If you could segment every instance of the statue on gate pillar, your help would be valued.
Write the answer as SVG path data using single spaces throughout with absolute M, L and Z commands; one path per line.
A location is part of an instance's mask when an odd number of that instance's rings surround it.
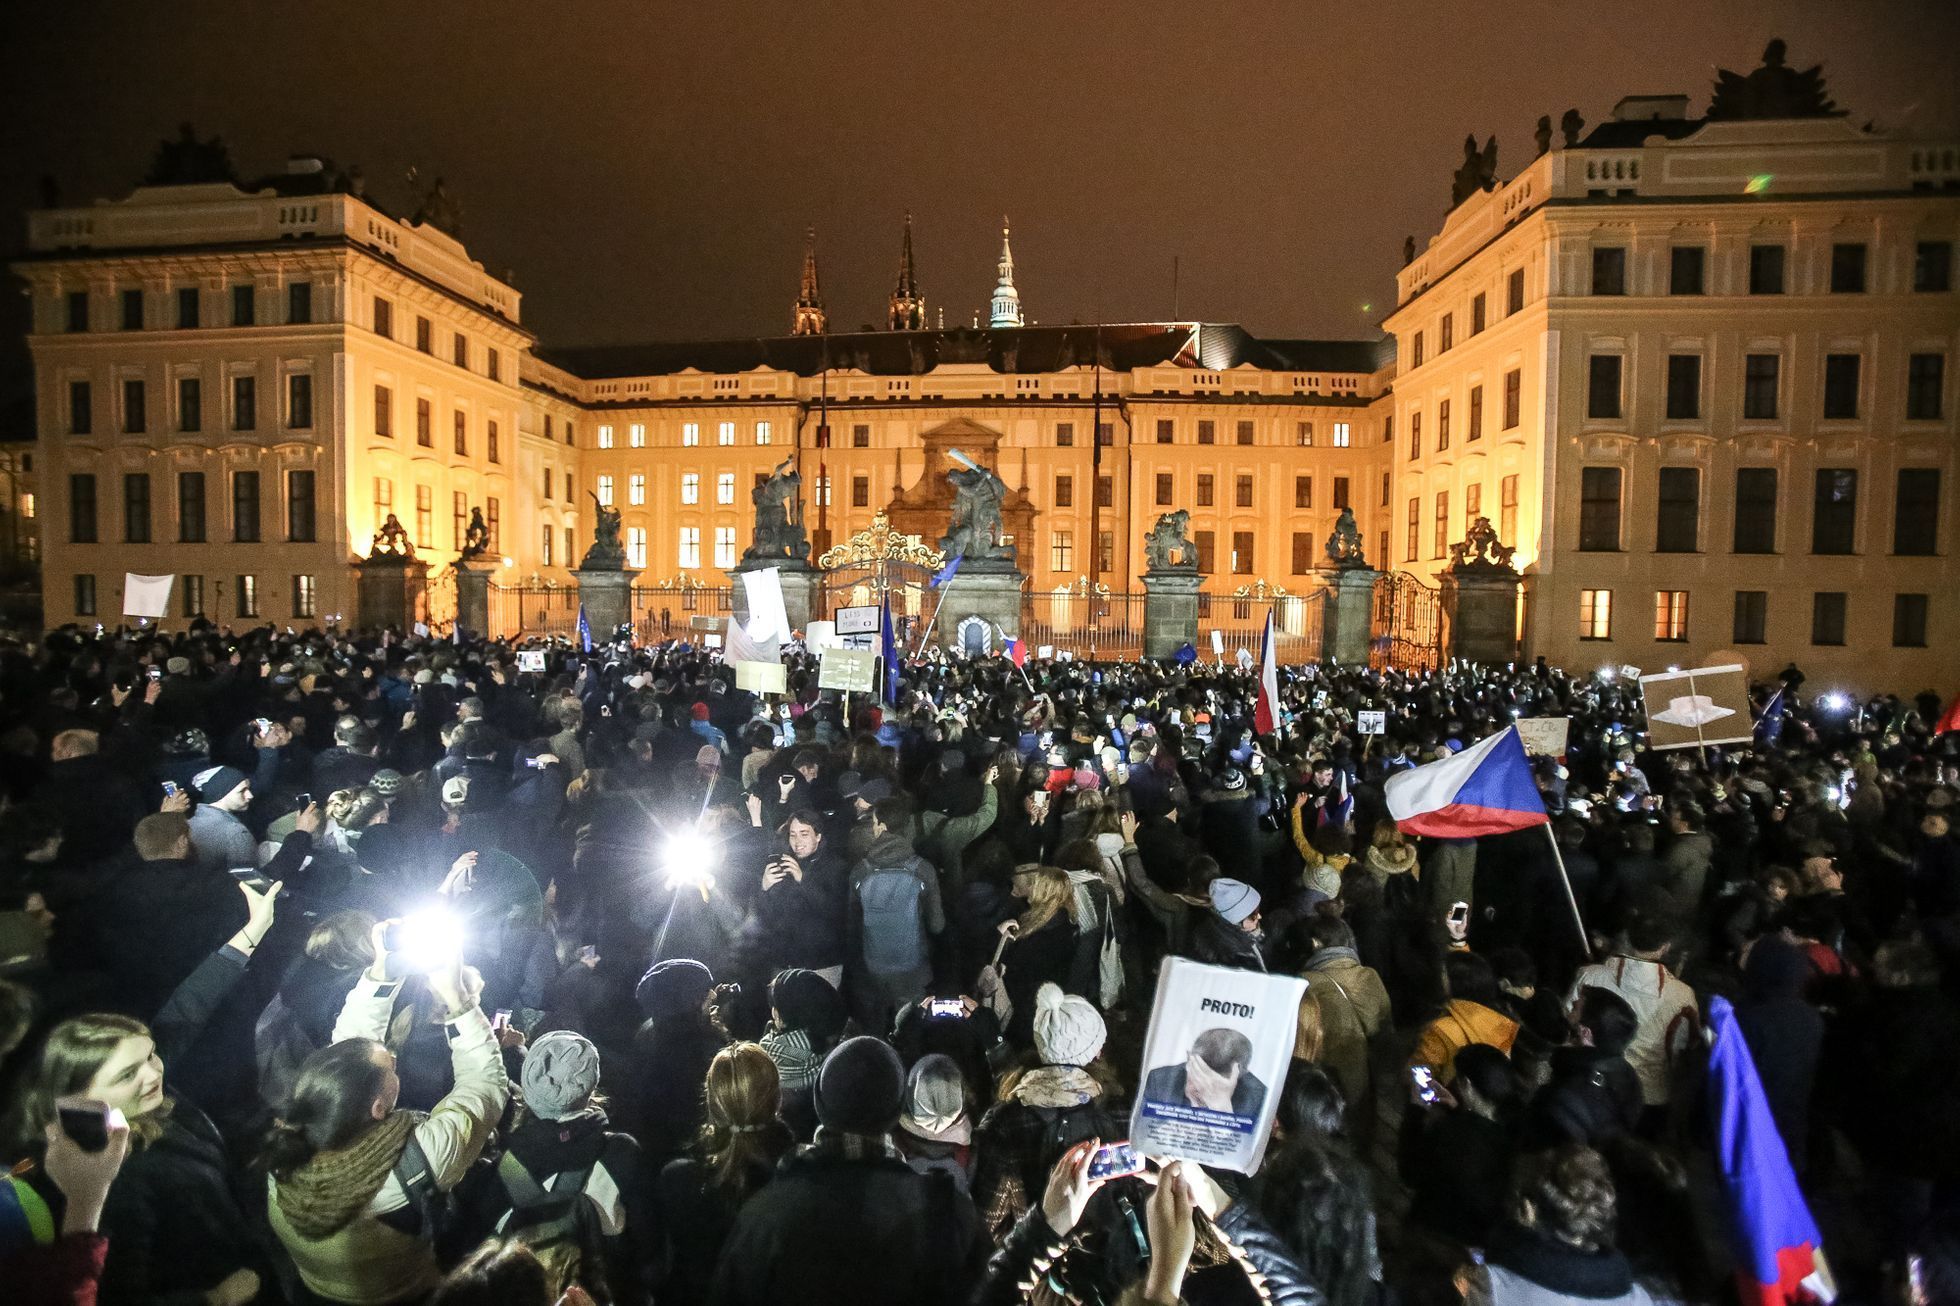
M 1513 560 L 1515 549 L 1502 543 L 1495 529 L 1486 517 L 1478 516 L 1467 533 L 1465 540 L 1452 546 L 1452 572 L 1478 571 L 1514 571 Z
M 964 555 L 969 562 L 1002 560 L 1011 565 L 1016 559 L 1015 545 L 1000 542 L 1003 533 L 1002 506 L 1008 492 L 1004 481 L 992 470 L 972 462 L 953 450 L 956 459 L 965 465 L 946 474 L 955 494 L 948 533 L 938 541 L 939 550 L 948 555 Z
M 801 482 L 800 473 L 792 469 L 793 459 L 786 459 L 751 492 L 755 515 L 752 544 L 744 553 L 744 560 L 791 560 L 801 563 L 808 561 L 810 546 L 802 519 L 802 505 L 799 497 Z
M 1351 507 L 1343 507 L 1326 542 L 1325 555 L 1335 568 L 1342 570 L 1362 569 L 1368 566 L 1364 556 L 1362 538 Z
M 1153 573 L 1197 572 L 1198 552 L 1188 533 L 1189 511 L 1180 509 L 1161 515 L 1145 539 L 1147 570 Z
M 623 570 L 626 562 L 626 553 L 620 538 L 622 515 L 618 509 L 600 501 L 596 494 L 590 494 L 595 503 L 594 541 L 579 565 L 579 570 Z
M 483 557 L 489 552 L 490 536 L 480 507 L 473 507 L 466 531 L 464 544 L 461 550 L 461 559 L 466 560 L 474 560 Z

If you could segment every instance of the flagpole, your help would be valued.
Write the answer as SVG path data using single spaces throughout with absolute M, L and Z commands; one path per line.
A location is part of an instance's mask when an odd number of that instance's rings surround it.
M 1585 927 L 1551 822 L 1547 820 L 1543 827 L 1548 837 L 1563 887 L 1580 939 L 1582 956 L 1590 958 L 1591 950 L 1590 939 Z
M 927 625 L 922 632 L 918 645 L 913 654 L 914 658 L 922 656 L 925 645 L 930 638 L 943 605 L 951 582 L 949 577 L 948 581 L 938 586 L 939 596 Z

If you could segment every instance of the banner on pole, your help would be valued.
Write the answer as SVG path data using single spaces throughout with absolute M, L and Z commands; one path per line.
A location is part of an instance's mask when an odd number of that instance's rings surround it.
M 782 694 L 786 692 L 786 667 L 779 662 L 738 660 L 734 661 L 736 688 L 759 693 Z
M 832 689 L 854 693 L 875 692 L 878 661 L 877 651 L 870 649 L 853 649 L 833 647 L 824 650 L 820 661 L 818 685 L 820 689 Z

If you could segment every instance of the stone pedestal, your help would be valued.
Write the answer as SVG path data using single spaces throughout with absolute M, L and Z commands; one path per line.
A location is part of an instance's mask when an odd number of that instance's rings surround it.
M 1347 567 L 1324 572 L 1328 588 L 1323 614 L 1321 658 L 1349 665 L 1365 664 L 1369 661 L 1372 631 L 1374 590 L 1379 573 L 1370 567 Z
M 1441 600 L 1447 620 L 1448 655 L 1485 664 L 1509 663 L 1517 660 L 1517 612 L 1521 575 L 1508 567 L 1475 566 L 1445 571 L 1441 578 Z
M 933 640 L 948 651 L 983 655 L 999 651 L 1002 632 L 1012 638 L 1020 638 L 1024 576 L 1010 564 L 966 563 L 944 587 L 944 600 L 939 609 Z
M 356 564 L 358 624 L 365 627 L 391 627 L 404 632 L 412 628 L 425 597 L 428 565 L 412 556 L 384 555 L 362 560 Z
M 1196 570 L 1147 571 L 1141 578 L 1145 593 L 1144 610 L 1143 656 L 1148 659 L 1171 659 L 1185 643 L 1196 647 L 1199 625 L 1199 596 L 1205 578 Z
M 469 635 L 479 637 L 494 637 L 503 633 L 491 631 L 489 625 L 489 585 L 500 565 L 497 561 L 485 558 L 460 559 L 454 564 L 457 595 L 457 624 Z
M 608 641 L 616 628 L 631 621 L 631 587 L 639 572 L 620 569 L 591 569 L 581 568 L 574 573 L 579 579 L 579 600 L 585 611 L 588 624 L 595 644 Z
M 786 614 L 794 632 L 806 631 L 812 617 L 821 619 L 829 614 L 819 611 L 823 587 L 823 572 L 805 563 L 785 560 L 745 560 L 736 567 L 731 599 L 734 618 L 746 624 L 750 616 L 746 588 L 741 579 L 742 573 L 774 567 L 778 569 Z

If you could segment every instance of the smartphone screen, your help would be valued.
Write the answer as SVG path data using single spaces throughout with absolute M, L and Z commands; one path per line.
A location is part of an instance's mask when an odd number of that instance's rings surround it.
M 965 1018 L 967 1014 L 963 1000 L 956 998 L 934 998 L 930 1000 L 929 1015 L 935 1018 Z
M 513 1013 L 511 1009 L 498 1009 L 493 1016 L 492 1027 L 494 1031 L 502 1031 L 508 1027 Z
M 1410 1074 L 1418 1092 L 1419 1100 L 1426 1105 L 1433 1104 L 1439 1100 L 1440 1096 L 1435 1086 L 1433 1071 L 1427 1066 L 1419 1065 L 1411 1068 Z
M 166 780 L 162 782 L 162 789 L 165 796 L 172 797 L 177 796 L 181 791 L 181 787 L 174 781 Z
M 1134 1150 L 1130 1142 L 1126 1140 L 1105 1145 L 1097 1149 L 1090 1162 L 1088 1174 L 1091 1179 L 1110 1179 L 1140 1173 L 1145 1169 L 1144 1163 Z

